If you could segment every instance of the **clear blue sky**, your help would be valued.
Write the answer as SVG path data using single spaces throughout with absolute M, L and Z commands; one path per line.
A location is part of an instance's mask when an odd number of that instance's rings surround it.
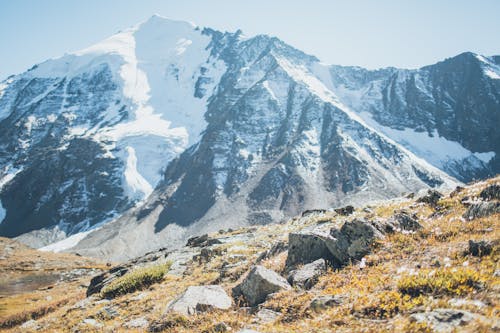
M 201 26 L 207 26 L 220 30 L 233 31 L 240 28 L 248 35 L 264 33 L 279 37 L 288 43 L 329 63 L 348 65 L 358 65 L 370 68 L 390 66 L 413 68 L 429 64 L 465 51 L 471 51 L 487 55 L 500 54 L 500 0 L 346 0 L 342 1 L 328 0 L 173 0 L 0 0 L 0 80 L 11 74 L 22 72 L 36 63 L 86 47 L 107 37 L 120 30 L 145 20 L 154 13 L 171 18 L 191 21 Z

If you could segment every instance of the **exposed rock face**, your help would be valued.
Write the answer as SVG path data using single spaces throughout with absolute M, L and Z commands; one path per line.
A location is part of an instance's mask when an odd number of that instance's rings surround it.
M 319 277 L 326 272 L 326 261 L 323 259 L 319 259 L 311 263 L 307 264 L 296 270 L 290 272 L 287 279 L 289 283 L 293 286 L 297 286 L 305 289 L 309 289 L 313 287 L 317 282 Z
M 359 260 L 364 256 L 370 252 L 372 244 L 377 238 L 383 237 L 383 234 L 388 231 L 388 224 L 360 219 L 355 219 L 344 223 L 340 229 L 332 228 L 329 234 L 322 233 L 315 231 L 308 231 L 304 233 L 291 233 L 289 236 L 289 248 L 286 266 L 291 268 L 299 264 L 309 263 L 320 258 L 324 259 L 334 267 L 339 268 L 344 266 L 353 260 Z
M 411 231 L 416 231 L 422 228 L 422 225 L 418 222 L 418 218 L 415 214 L 411 215 L 408 212 L 404 211 L 400 211 L 393 215 L 391 219 L 390 218 L 390 223 L 392 223 L 402 230 Z
M 83 254 L 101 257 L 123 252 L 119 260 L 137 256 L 163 244 L 175 247 L 184 244 L 188 237 L 224 228 L 281 221 L 313 207 L 335 207 L 391 197 L 425 188 L 457 185 L 442 169 L 463 180 L 482 177 L 500 171 L 498 133 L 494 125 L 499 123 L 499 83 L 487 74 L 499 67 L 489 58 L 468 53 L 416 71 L 389 69 L 370 71 L 364 69 L 322 65 L 317 59 L 269 36 L 242 37 L 241 32 L 225 33 L 154 17 L 136 28 L 119 33 L 106 42 L 38 65 L 29 71 L 5 80 L 0 87 L 0 235 L 14 236 L 41 229 L 71 235 L 111 220 L 112 226 L 90 233 L 75 249 Z M 461 146 L 456 156 L 425 156 L 430 141 Z M 124 67 L 139 75 L 141 80 L 121 74 Z M 178 40 L 191 40 L 179 53 Z M 416 137 L 408 151 L 408 131 Z M 124 242 L 130 245 L 128 252 L 122 251 Z M 359 92 L 354 101 L 352 92 Z
M 491 200 L 493 199 L 500 200 L 500 185 L 496 184 L 493 184 L 484 189 L 480 194 L 480 197 L 484 200 Z
M 389 68 L 372 71 L 357 67 L 332 66 L 330 72 L 332 76 L 332 88 L 348 106 L 360 113 L 363 119 L 416 154 L 457 178 L 464 181 L 492 176 L 500 172 L 500 133 L 496 128 L 500 122 L 500 82 L 497 78 L 500 71 L 496 57 L 485 57 L 467 52 L 432 65 L 413 70 Z
M 233 297 L 238 298 L 242 295 L 250 306 L 255 306 L 265 301 L 268 295 L 283 290 L 291 289 L 291 287 L 285 279 L 275 272 L 258 265 L 253 267 L 243 281 L 233 289 Z
M 437 191 L 433 190 L 429 190 L 427 194 L 417 199 L 417 202 L 426 203 L 433 207 L 437 206 L 439 199 L 443 198 L 442 197 L 442 194 Z
M 170 303 L 167 307 L 167 312 L 175 312 L 186 315 L 192 315 L 200 312 L 204 312 L 216 309 L 220 309 L 225 310 L 230 308 L 232 304 L 232 301 L 223 288 L 217 285 L 209 285 L 207 286 L 191 286 L 178 298 Z
M 480 257 L 491 254 L 494 245 L 493 242 L 487 241 L 479 241 L 469 240 L 469 244 L 468 253 L 474 256 Z
M 328 242 L 332 242 L 335 240 L 329 234 L 317 231 L 305 231 L 307 232 L 295 233 L 290 233 L 289 237 L 288 254 L 286 262 L 286 267 L 293 267 L 300 264 L 307 264 L 319 259 L 324 259 L 328 261 L 332 261 L 333 257 L 326 244 Z
M 435 309 L 435 310 L 428 312 L 415 313 L 410 316 L 411 319 L 417 322 L 425 322 L 430 324 L 435 331 L 439 332 L 449 332 L 454 331 L 458 327 L 466 325 L 478 317 L 478 316 L 470 312 L 461 310 L 447 309 Z
M 483 202 L 472 204 L 467 210 L 464 214 L 463 217 L 469 220 L 471 220 L 482 217 L 486 217 L 496 213 L 500 213 L 500 201 L 492 201 L 490 202 Z

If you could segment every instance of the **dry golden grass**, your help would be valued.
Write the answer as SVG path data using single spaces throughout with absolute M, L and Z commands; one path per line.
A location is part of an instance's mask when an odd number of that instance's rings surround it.
M 349 218 L 332 215 L 308 219 L 295 219 L 285 224 L 259 227 L 252 231 L 255 238 L 250 244 L 239 242 L 220 245 L 221 251 L 207 262 L 192 261 L 183 276 L 165 275 L 161 282 L 151 285 L 145 289 L 118 296 L 108 302 L 99 304 L 97 297 L 82 307 L 74 306 L 82 299 L 77 296 L 83 289 L 77 283 L 67 286 L 65 290 L 76 298 L 36 321 L 48 332 L 72 332 L 76 330 L 83 332 L 139 332 L 144 330 L 127 328 L 126 322 L 142 317 L 165 332 L 216 332 L 222 322 L 235 332 L 244 327 L 251 328 L 263 333 L 270 332 L 432 332 L 428 325 L 409 321 L 411 312 L 440 308 L 459 308 L 479 314 L 488 319 L 498 318 L 500 314 L 500 280 L 496 273 L 500 268 L 498 247 L 489 255 L 479 258 L 464 254 L 468 240 L 500 240 L 500 214 L 469 221 L 460 218 L 466 209 L 459 201 L 464 195 L 475 197 L 489 183 L 500 182 L 499 178 L 473 185 L 452 198 L 446 196 L 440 201 L 437 209 L 410 200 L 392 201 L 373 208 L 373 213 L 356 212 L 357 216 L 367 215 L 373 218 L 388 218 L 398 210 L 404 209 L 417 215 L 424 229 L 416 233 L 387 235 L 366 258 L 366 266 L 362 270 L 356 262 L 338 271 L 329 270 L 311 291 L 291 290 L 274 295 L 262 306 L 280 313 L 278 320 L 272 323 L 255 322 L 255 316 L 244 309 L 234 308 L 228 311 L 216 311 L 188 317 L 165 313 L 166 305 L 191 285 L 221 284 L 228 293 L 261 253 L 279 240 L 286 240 L 287 234 L 307 226 L 324 223 L 336 227 Z M 309 308 L 310 301 L 318 295 L 340 295 L 343 300 L 343 304 L 315 312 Z M 284 270 L 286 252 L 260 262 L 265 266 L 279 272 Z M 464 332 L 486 332 L 491 330 L 491 322 L 477 322 L 460 328 Z M 483 302 L 485 306 L 479 307 L 467 303 L 450 306 L 450 299 L 458 298 Z M 107 318 L 100 314 L 105 307 L 112 307 L 118 311 L 116 318 Z M 94 318 L 103 327 L 97 328 L 82 323 L 87 318 Z M 249 229 L 239 229 L 222 236 L 246 234 Z M 46 293 L 63 293 L 56 287 Z M 222 267 L 229 267 L 222 275 Z M 54 297 L 52 303 L 60 298 Z

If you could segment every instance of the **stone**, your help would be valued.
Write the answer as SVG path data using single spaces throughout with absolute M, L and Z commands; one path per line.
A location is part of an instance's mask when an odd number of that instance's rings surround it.
M 240 330 L 236 333 L 260 333 L 260 332 L 250 329 L 243 329 L 241 330 Z
M 326 209 L 311 209 L 303 211 L 301 216 L 303 217 L 317 215 L 321 215 L 325 213 L 326 213 Z
M 242 296 L 250 306 L 255 306 L 265 301 L 268 295 L 274 293 L 284 290 L 290 290 L 291 287 L 287 281 L 277 273 L 262 266 L 258 265 L 253 267 L 245 278 L 240 284 L 233 288 L 233 297 L 237 299 Z
M 343 302 L 343 297 L 336 295 L 324 295 L 322 296 L 318 296 L 312 299 L 309 306 L 310 309 L 316 312 L 319 312 L 327 309 L 328 308 L 341 305 Z
M 422 225 L 418 222 L 418 218 L 415 214 L 411 214 L 406 211 L 403 210 L 396 213 L 391 217 L 390 222 L 394 224 L 402 230 L 409 231 L 416 231 L 420 229 L 422 229 Z
M 89 285 L 87 289 L 86 296 L 88 297 L 94 294 L 100 293 L 103 288 L 110 283 L 116 279 L 124 275 L 129 271 L 129 267 L 120 265 L 122 266 L 117 266 L 113 268 L 106 272 L 100 274 L 92 278 Z
M 330 233 L 335 240 L 334 242 L 327 242 L 326 245 L 328 249 L 333 256 L 334 257 L 333 266 L 337 268 L 345 266 L 352 260 L 360 260 L 371 251 L 371 247 L 374 240 L 383 236 L 381 232 L 372 224 L 369 221 L 361 219 L 354 219 L 353 221 L 345 222 L 340 229 L 332 229 Z
M 181 295 L 167 306 L 167 312 L 174 312 L 186 315 L 192 315 L 197 313 L 209 311 L 215 309 L 219 309 L 226 310 L 230 308 L 232 304 L 232 300 L 221 286 L 215 285 L 209 285 L 205 286 L 191 286 Z
M 283 241 L 278 241 L 280 242 L 275 243 L 271 248 L 265 251 L 260 254 L 256 261 L 258 263 L 262 261 L 263 260 L 268 259 L 277 255 L 287 250 L 288 249 L 288 245 Z
M 460 186 L 456 186 L 456 188 L 449 194 L 450 198 L 452 198 L 456 196 L 464 190 L 465 188 Z
M 488 202 L 482 202 L 471 204 L 463 216 L 466 220 L 471 220 L 482 217 L 486 217 L 496 213 L 500 213 L 500 201 L 490 201 Z
M 256 313 L 256 322 L 263 324 L 273 323 L 273 322 L 277 321 L 281 314 L 278 312 L 268 309 L 263 308 Z
M 99 328 L 103 327 L 103 324 L 98 322 L 98 321 L 92 318 L 87 318 L 82 321 L 83 324 L 94 327 Z
M 99 319 L 106 320 L 110 320 L 118 316 L 119 314 L 117 310 L 113 307 L 107 306 L 99 310 L 96 315 Z
M 149 325 L 149 321 L 144 317 L 140 317 L 129 321 L 123 324 L 127 328 L 133 329 L 136 328 L 145 328 Z
M 476 315 L 467 311 L 451 309 L 436 309 L 432 311 L 416 313 L 410 315 L 410 320 L 417 322 L 424 322 L 430 324 L 435 331 L 440 332 L 449 332 L 454 331 L 457 327 L 466 325 L 475 319 Z
M 493 199 L 500 200 L 500 185 L 498 184 L 494 184 L 487 187 L 481 192 L 479 196 L 484 200 L 491 200 Z
M 317 282 L 320 276 L 326 272 L 326 261 L 323 259 L 319 259 L 311 263 L 305 265 L 298 269 L 294 270 L 290 272 L 287 279 L 289 283 L 293 286 L 297 286 L 304 289 L 311 289 Z
M 431 205 L 429 206 L 435 207 L 437 206 L 439 199 L 440 199 L 444 196 L 441 193 L 435 190 L 428 190 L 427 194 L 418 198 L 416 201 L 421 203 L 425 203 Z
M 350 205 L 347 206 L 335 209 L 334 210 L 337 214 L 341 215 L 346 216 L 353 214 L 354 210 L 354 207 Z
M 291 233 L 289 235 L 288 254 L 286 262 L 286 267 L 294 267 L 299 264 L 306 264 L 314 261 L 318 259 L 332 260 L 333 257 L 325 243 L 336 241 L 327 233 L 316 231 L 307 231 L 309 232 Z
M 36 331 L 40 329 L 41 327 L 38 323 L 38 322 L 32 319 L 23 323 L 20 327 L 23 329 L 35 330 Z
M 473 256 L 480 257 L 491 254 L 493 247 L 493 242 L 489 241 L 479 241 L 469 240 L 469 244 L 468 253 L 469 254 Z

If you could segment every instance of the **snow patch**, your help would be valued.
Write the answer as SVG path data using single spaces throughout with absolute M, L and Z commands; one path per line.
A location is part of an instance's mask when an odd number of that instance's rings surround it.
M 493 152 L 489 152 L 477 153 L 479 152 L 474 153 L 474 156 L 479 159 L 485 163 L 489 163 L 496 155 L 496 153 L 492 151 Z
M 494 152 L 478 153 L 474 153 L 463 147 L 459 142 L 452 141 L 440 136 L 435 130 L 431 136 L 426 132 L 418 132 L 412 129 L 408 128 L 401 130 L 391 128 L 380 124 L 373 119 L 370 113 L 361 111 L 360 116 L 371 126 L 405 147 L 431 164 L 439 168 L 444 168 L 448 162 L 455 160 L 460 160 L 472 157 L 480 160 L 486 163 L 495 156 Z
M 152 186 L 148 182 L 137 170 L 137 159 L 135 149 L 129 146 L 125 149 L 128 155 L 126 161 L 126 167 L 124 173 L 124 177 L 126 184 L 127 193 L 128 197 L 137 200 L 141 200 L 149 195 L 153 190 Z
M 100 228 L 96 228 L 94 229 L 74 234 L 62 240 L 48 245 L 44 247 L 37 249 L 41 251 L 52 252 L 61 252 L 63 251 L 71 248 L 78 244 L 82 239 L 90 233 L 99 229 Z

